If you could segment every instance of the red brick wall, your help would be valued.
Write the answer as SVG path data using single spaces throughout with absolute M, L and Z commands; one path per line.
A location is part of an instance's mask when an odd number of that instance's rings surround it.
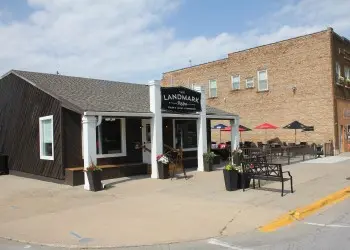
M 320 143 L 334 139 L 334 114 L 332 81 L 331 30 L 316 33 L 242 51 L 229 54 L 225 59 L 175 71 L 164 73 L 162 81 L 162 85 L 180 85 L 188 87 L 192 84 L 201 85 L 208 88 L 209 79 L 217 79 L 218 97 L 213 99 L 208 99 L 207 104 L 240 115 L 242 125 L 252 128 L 264 122 L 268 122 L 280 127 L 284 126 L 293 121 L 298 120 L 303 123 L 315 127 L 315 132 L 298 133 L 297 141 L 304 141 Z M 277 136 L 283 141 L 294 142 L 294 130 L 277 129 L 266 131 L 266 140 Z M 257 92 L 257 70 L 268 69 L 268 78 L 269 92 Z M 242 133 L 243 140 L 265 141 L 265 131 L 254 130 Z M 240 75 L 240 90 L 232 90 L 231 75 Z M 246 77 L 254 77 L 254 89 L 245 89 L 245 81 Z M 229 133 L 222 132 L 223 141 L 229 140 Z M 218 140 L 218 131 L 213 131 L 213 140 Z M 296 87 L 295 93 L 292 88 Z

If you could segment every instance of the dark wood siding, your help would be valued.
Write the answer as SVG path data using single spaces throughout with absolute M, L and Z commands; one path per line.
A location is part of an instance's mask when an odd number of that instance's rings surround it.
M 81 114 L 74 112 L 64 108 L 62 108 L 62 113 L 63 145 L 63 151 L 64 167 L 66 168 L 79 167 L 83 166 L 82 149 L 82 118 Z
M 5 154 L 9 156 L 9 169 L 13 170 L 43 176 L 58 179 L 64 179 L 64 171 L 62 165 L 61 113 L 61 107 L 60 102 L 49 95 L 36 88 L 29 83 L 14 75 L 11 74 L 0 80 L 0 150 Z M 54 160 L 40 160 L 39 137 L 39 117 L 53 115 L 54 127 Z

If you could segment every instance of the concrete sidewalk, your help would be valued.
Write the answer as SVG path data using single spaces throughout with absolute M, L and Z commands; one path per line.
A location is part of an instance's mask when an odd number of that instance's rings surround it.
M 145 177 L 109 180 L 110 188 L 98 193 L 84 191 L 82 187 L 72 187 L 23 178 L 12 176 L 0 176 L 0 215 L 0 237 L 26 242 L 69 247 L 96 247 L 148 245 L 175 242 L 189 241 L 219 236 L 251 231 L 292 209 L 312 202 L 349 185 L 350 169 L 350 160 L 326 164 L 314 163 L 285 166 L 285 170 L 290 170 L 294 178 L 295 194 L 287 194 L 283 199 L 280 195 L 280 183 L 272 183 L 264 186 L 262 190 L 253 190 L 229 192 L 225 191 L 222 170 L 206 173 L 191 172 L 192 179 L 156 180 Z M 286 189 L 289 190 L 289 183 L 285 183 Z

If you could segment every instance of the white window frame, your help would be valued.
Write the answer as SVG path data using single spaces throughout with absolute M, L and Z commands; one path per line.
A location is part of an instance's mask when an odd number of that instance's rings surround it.
M 268 77 L 268 72 L 266 68 L 265 70 L 261 70 L 257 71 L 257 78 L 258 92 L 262 92 L 267 91 L 269 90 Z M 267 85 L 266 89 L 260 89 L 260 80 L 259 73 L 261 72 L 266 72 L 266 87 Z
M 96 149 L 96 158 L 110 158 L 119 157 L 123 157 L 127 155 L 126 148 L 126 123 L 125 118 L 114 118 L 120 120 L 121 124 L 121 151 L 120 153 L 108 154 L 98 154 Z M 96 125 L 96 134 L 97 132 L 98 128 Z
M 176 134 L 175 121 L 178 120 L 194 120 L 192 119 L 174 119 L 172 120 L 173 132 L 173 148 L 176 148 L 176 143 L 175 145 L 176 139 Z M 194 147 L 196 148 L 187 148 L 182 150 L 183 152 L 188 151 L 194 151 L 198 150 L 198 147 Z M 197 131 L 197 144 L 198 142 L 198 129 L 195 131 Z M 198 120 L 196 121 L 197 127 L 198 128 Z
M 40 155 L 40 159 L 45 160 L 54 160 L 54 138 L 53 121 L 53 115 L 51 115 L 49 116 L 40 117 L 39 120 L 39 141 Z M 52 156 L 47 156 L 43 155 L 43 138 L 42 134 L 43 130 L 42 125 L 42 121 L 46 121 L 44 120 L 51 120 L 51 127 L 52 135 L 51 133 L 52 147 Z
M 216 98 L 218 95 L 217 91 L 218 89 L 217 84 L 217 80 L 215 79 L 211 79 L 211 81 L 210 79 L 208 83 L 209 87 L 209 98 Z M 216 85 L 216 96 L 212 96 L 211 89 L 212 89 L 211 86 L 211 82 L 214 81 L 215 81 Z
M 254 77 L 250 77 L 246 78 L 246 87 L 247 89 L 254 88 L 255 83 L 254 82 Z M 248 86 L 248 80 L 252 79 L 250 80 L 252 80 L 252 86 Z
M 342 76 L 341 75 L 341 66 L 338 61 L 337 63 L 336 61 L 336 66 L 335 67 L 337 79 L 338 81 L 338 77 Z M 339 73 L 338 71 L 339 69 Z
M 240 75 L 233 75 L 232 77 L 231 75 L 231 80 L 232 90 L 239 90 L 240 88 Z M 238 78 L 238 88 L 235 88 L 233 80 L 234 78 Z

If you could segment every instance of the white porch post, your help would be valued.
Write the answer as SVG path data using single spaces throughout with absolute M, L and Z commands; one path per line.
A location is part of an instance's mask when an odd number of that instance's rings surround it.
M 84 166 L 84 170 L 86 170 L 89 166 L 92 161 L 95 164 L 97 164 L 96 151 L 96 130 L 97 118 L 94 116 L 83 116 L 82 118 L 83 130 L 83 146 Z M 87 173 L 85 171 L 84 176 L 84 189 L 86 190 L 90 190 L 89 182 L 87 177 Z
M 199 113 L 200 117 L 197 121 L 197 150 L 198 166 L 197 171 L 204 171 L 204 167 L 203 154 L 207 152 L 207 129 L 206 108 L 206 102 L 205 89 L 202 87 L 196 91 L 201 92 L 201 112 Z
M 150 88 L 149 86 L 150 92 L 150 110 L 153 114 L 151 121 L 151 137 L 152 135 L 151 143 L 152 141 L 151 150 L 151 172 L 152 170 L 151 178 L 158 179 L 159 177 L 157 159 L 157 155 L 162 154 L 163 152 L 163 135 L 162 128 L 163 126 L 161 108 L 161 101 L 160 80 L 154 80 L 149 82 Z
M 238 149 L 240 140 L 239 127 L 239 117 L 238 117 L 234 120 L 230 120 L 231 130 L 231 151 Z

